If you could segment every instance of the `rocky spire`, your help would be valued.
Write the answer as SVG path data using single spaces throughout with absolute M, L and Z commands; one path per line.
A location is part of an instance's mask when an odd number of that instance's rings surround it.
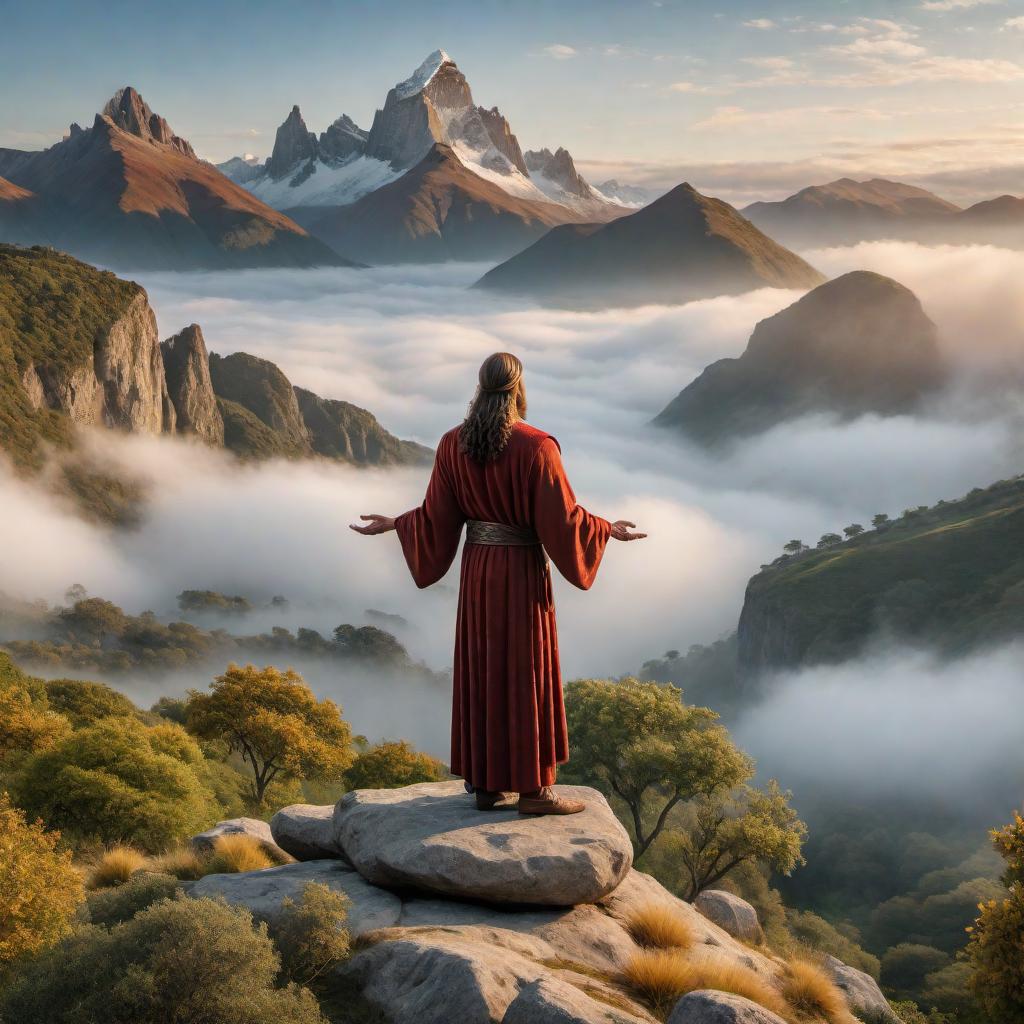
M 353 155 L 365 152 L 368 133 L 362 129 L 347 115 L 343 114 L 338 118 L 320 135 L 318 143 L 319 155 L 325 162 L 339 162 Z
M 200 326 L 193 324 L 160 344 L 168 390 L 176 415 L 176 426 L 179 433 L 194 435 L 207 444 L 218 446 L 224 445 L 224 422 L 218 407 L 210 375 L 208 354 Z
M 528 151 L 525 155 L 525 162 L 531 172 L 540 174 L 569 194 L 585 198 L 593 198 L 593 193 L 589 185 L 577 171 L 572 158 L 568 151 L 560 147 L 553 153 L 547 148 L 536 151 Z
M 511 129 L 507 120 L 495 106 L 490 109 L 478 107 L 477 112 L 487 130 L 488 135 L 494 147 L 508 159 L 510 163 L 522 173 L 528 175 L 528 169 L 518 141 Z
M 289 115 L 277 130 L 273 152 L 267 163 L 267 169 L 272 178 L 279 179 L 285 177 L 300 165 L 316 158 L 318 149 L 316 136 L 307 129 L 298 105 L 294 105 Z
M 108 118 L 119 128 L 140 138 L 154 141 L 174 148 L 186 155 L 195 158 L 195 152 L 188 141 L 174 134 L 164 118 L 152 112 L 139 93 L 132 86 L 126 86 L 115 93 L 102 110 L 101 116 Z

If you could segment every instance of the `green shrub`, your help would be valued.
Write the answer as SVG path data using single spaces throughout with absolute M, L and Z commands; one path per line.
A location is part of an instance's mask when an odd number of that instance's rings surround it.
M 345 926 L 349 904 L 347 896 L 321 883 L 310 883 L 304 889 L 299 904 L 289 898 L 284 901 L 281 914 L 271 927 L 271 934 L 281 954 L 283 975 L 292 981 L 308 984 L 346 958 L 350 951 L 350 936 Z
M 418 752 L 406 741 L 393 742 L 385 741 L 358 755 L 344 777 L 349 789 L 376 788 L 398 788 L 417 783 L 438 781 L 445 778 L 447 774 L 445 767 L 441 762 L 427 754 Z
M 50 708 L 67 716 L 76 728 L 91 725 L 106 717 L 126 716 L 131 717 L 137 714 L 137 708 L 127 697 L 105 684 L 89 681 L 69 679 L 57 679 L 46 682 L 46 690 Z
M 72 865 L 70 852 L 57 853 L 58 834 L 45 832 L 40 825 L 27 822 L 24 813 L 12 805 L 6 793 L 0 793 L 0 974 L 12 962 L 24 956 L 30 956 L 58 941 L 67 932 L 83 893 L 82 881 Z
M 51 951 L 29 965 L 7 991 L 0 994 L 0 1018 L 19 1024 L 277 1024 L 327 1024 L 311 992 L 296 985 L 274 987 L 281 964 L 263 924 L 254 928 L 250 912 L 217 901 L 180 899 L 158 901 L 129 920 L 108 930 L 94 925 L 84 926 Z
M 179 889 L 179 881 L 171 875 L 145 871 L 139 871 L 126 882 L 118 886 L 89 893 L 86 901 L 90 923 L 108 928 L 132 919 L 135 915 L 159 900 L 173 897 Z
M 197 770 L 202 764 L 203 755 L 193 740 L 171 723 L 150 728 L 131 718 L 110 718 L 76 731 L 52 750 L 30 757 L 16 781 L 14 797 L 29 815 L 40 817 L 50 828 L 58 828 L 72 841 L 92 837 L 106 843 L 128 841 L 149 852 L 158 852 L 176 839 L 196 833 L 216 818 L 218 809 L 211 793 L 201 782 Z

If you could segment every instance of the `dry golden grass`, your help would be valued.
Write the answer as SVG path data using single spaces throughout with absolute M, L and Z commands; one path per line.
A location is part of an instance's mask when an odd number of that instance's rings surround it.
M 218 837 L 215 842 L 213 852 L 207 863 L 205 873 L 237 873 L 258 870 L 274 866 L 274 862 L 257 839 L 243 834 L 228 834 Z
M 665 1015 L 680 997 L 692 991 L 709 989 L 733 993 L 754 1001 L 782 1017 L 790 1018 L 792 1014 L 784 998 L 772 984 L 750 969 L 719 959 L 688 959 L 677 950 L 644 949 L 634 954 L 626 964 L 623 974 L 625 982 L 649 1003 L 656 1014 Z
M 88 869 L 87 887 L 91 889 L 100 889 L 122 884 L 127 881 L 133 873 L 149 866 L 149 859 L 140 851 L 128 845 L 117 844 L 104 851 Z
M 849 1024 L 854 1020 L 842 991 L 834 984 L 821 967 L 810 961 L 797 959 L 790 962 L 781 979 L 782 994 L 798 1017 L 827 1021 L 831 1024 Z
M 197 880 L 209 871 L 206 859 L 190 846 L 180 846 L 169 849 L 153 860 L 153 870 L 165 873 L 183 881 Z
M 651 902 L 640 906 L 628 917 L 627 926 L 634 939 L 641 945 L 661 949 L 671 949 L 682 950 L 689 949 L 696 943 L 696 937 L 690 924 L 678 909 L 670 904 L 661 902 Z

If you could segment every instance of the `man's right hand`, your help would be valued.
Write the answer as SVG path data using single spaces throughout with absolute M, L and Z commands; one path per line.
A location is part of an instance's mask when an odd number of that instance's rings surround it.
M 370 536 L 389 532 L 395 529 L 395 519 L 377 514 L 371 514 L 367 515 L 360 515 L 360 519 L 368 523 L 364 527 L 357 524 L 350 524 L 351 529 L 361 534 Z
M 623 520 L 620 520 L 613 523 L 611 529 L 611 538 L 620 541 L 632 541 L 647 538 L 647 533 L 631 533 L 630 530 L 637 528 L 635 523 Z

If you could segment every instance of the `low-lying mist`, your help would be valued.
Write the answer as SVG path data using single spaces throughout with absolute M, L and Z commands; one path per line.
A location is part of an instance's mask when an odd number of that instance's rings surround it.
M 466 290 L 482 266 L 144 275 L 163 337 L 197 321 L 214 352 L 247 351 L 273 360 L 299 385 L 367 407 L 394 433 L 431 444 L 463 416 L 480 360 L 492 351 L 511 348 L 526 362 L 531 421 L 558 436 L 579 501 L 602 516 L 632 519 L 651 535 L 644 543 L 611 546 L 596 585 L 588 594 L 556 583 L 564 676 L 620 675 L 667 650 L 712 640 L 735 628 L 746 580 L 795 536 L 813 544 L 820 534 L 872 516 L 953 497 L 1019 471 L 1020 429 L 1012 404 L 980 410 L 964 377 L 962 398 L 936 403 L 922 415 L 839 423 L 821 416 L 777 428 L 724 454 L 708 454 L 646 424 L 710 361 L 741 352 L 755 323 L 796 300 L 797 293 L 769 289 L 671 307 L 580 313 L 544 309 Z M 0 547 L 0 592 L 57 603 L 75 581 L 135 613 L 149 607 L 165 618 L 176 616 L 175 595 L 187 587 L 242 594 L 262 606 L 232 631 L 254 633 L 276 625 L 330 630 L 341 622 L 365 623 L 367 608 L 403 616 L 411 625 L 401 636 L 413 656 L 442 671 L 450 665 L 458 569 L 425 593 L 412 586 L 395 538 L 356 536 L 347 526 L 362 512 L 398 513 L 420 501 L 427 474 L 424 470 L 364 470 L 318 462 L 241 465 L 228 456 L 177 440 L 122 437 L 104 433 L 89 440 L 102 458 L 122 464 L 150 482 L 147 515 L 137 531 L 118 532 L 84 523 L 37 487 L 0 468 L 0 502 L 10 543 Z M 913 286 L 963 366 L 996 358 L 1024 323 L 1013 270 L 1021 254 L 984 250 L 990 287 L 974 302 L 955 257 L 909 244 L 816 253 L 818 266 L 833 272 L 864 264 Z M 395 698 L 386 680 L 348 676 L 306 665 L 315 687 L 340 699 L 356 729 L 370 736 L 400 734 L 442 756 L 447 755 L 448 697 L 435 690 Z M 156 679 L 131 676 L 117 684 L 144 702 L 161 693 L 204 685 L 217 668 Z M 744 729 L 743 740 L 757 754 L 763 731 L 781 727 L 768 718 Z M 810 743 L 817 712 L 799 707 Z M 265 607 L 279 593 L 290 600 L 285 610 Z M 850 683 L 851 700 L 868 691 Z M 921 727 L 942 734 L 930 717 Z M 874 697 L 862 703 L 869 721 Z

